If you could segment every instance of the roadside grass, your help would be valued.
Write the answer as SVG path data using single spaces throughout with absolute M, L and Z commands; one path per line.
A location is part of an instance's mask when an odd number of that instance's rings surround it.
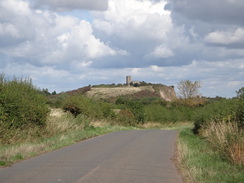
M 206 138 L 206 139 L 210 144 L 213 149 L 218 152 L 219 152 L 220 155 L 228 160 L 232 163 L 238 165 L 244 165 L 244 130 L 240 128 L 238 128 L 238 123 L 236 122 L 227 122 L 223 120 L 219 120 L 218 122 L 214 121 L 212 121 L 208 123 L 206 123 L 201 131 L 201 135 Z
M 34 130 L 40 134 L 31 138 L 22 138 L 26 140 L 24 140 L 9 144 L 0 144 L 0 166 L 8 166 L 12 164 L 32 157 L 37 155 L 55 150 L 75 143 L 93 137 L 105 134 L 116 131 L 126 130 L 145 129 L 179 130 L 177 129 L 181 129 L 190 128 L 194 125 L 190 122 L 159 123 L 150 122 L 136 127 L 127 127 L 116 125 L 107 121 L 90 119 L 84 116 L 80 115 L 75 118 L 70 112 L 64 112 L 60 109 L 51 109 L 51 112 L 47 120 L 46 128 L 42 129 L 36 129 Z
M 37 155 L 55 150 L 81 141 L 93 137 L 105 134 L 116 131 L 138 129 L 134 127 L 127 127 L 110 125 L 109 123 L 101 121 L 100 122 L 85 118 L 84 116 L 80 116 L 75 119 L 71 114 L 62 112 L 63 111 L 59 109 L 54 109 L 51 113 L 47 121 L 46 128 L 41 130 L 41 137 L 33 139 L 28 139 L 23 142 L 18 142 L 14 144 L 0 144 L 0 166 L 8 166 L 19 161 L 30 158 Z
M 183 175 L 184 182 L 191 183 L 206 183 L 204 182 L 213 183 L 239 183 L 244 181 L 244 165 L 236 165 L 232 164 L 228 161 L 222 158 L 220 154 L 215 151 L 213 151 L 209 143 L 204 139 L 197 136 L 192 133 L 191 129 L 184 129 L 179 132 L 177 147 L 177 155 L 178 167 Z
M 163 123 L 151 122 L 147 122 L 149 123 L 145 123 L 141 125 L 138 125 L 138 127 L 148 129 L 153 129 L 170 130 L 179 130 L 193 128 L 194 125 L 193 122 L 173 122 Z

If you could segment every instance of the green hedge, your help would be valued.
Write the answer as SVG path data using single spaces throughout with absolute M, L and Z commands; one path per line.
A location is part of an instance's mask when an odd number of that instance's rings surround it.
M 163 105 L 157 104 L 149 104 L 151 105 L 146 105 L 145 108 L 146 119 L 147 121 L 164 123 L 171 122 L 175 122 L 192 121 L 195 114 L 195 112 L 194 114 L 195 108 L 192 108 L 184 106 L 170 106 L 168 107 Z
M 26 128 L 36 126 L 45 126 L 46 118 L 49 112 L 49 107 L 48 109 L 46 98 L 42 95 L 40 93 L 32 84 L 31 79 L 20 79 L 14 78 L 11 80 L 6 79 L 5 75 L 0 75 L 0 129 L 1 133 L 0 138 L 4 138 L 6 131 L 11 130 Z
M 77 94 L 75 95 L 71 95 L 65 98 L 62 104 L 62 106 L 63 110 L 71 112 L 75 117 L 79 115 L 80 114 L 82 114 L 88 117 L 93 118 L 101 119 L 106 118 L 111 118 L 114 116 L 114 112 L 113 112 L 111 107 L 109 103 L 107 103 L 100 101 L 96 101 L 86 97 L 81 94 Z
M 217 101 L 210 102 L 204 106 L 197 109 L 196 112 L 194 119 L 195 122 L 194 129 L 193 129 L 195 133 L 198 133 L 201 128 L 208 122 L 213 121 L 217 122 L 223 120 L 227 122 L 235 121 L 238 123 L 239 127 L 243 128 L 244 126 L 244 99 L 242 98 L 235 98 L 231 99 L 224 99 Z

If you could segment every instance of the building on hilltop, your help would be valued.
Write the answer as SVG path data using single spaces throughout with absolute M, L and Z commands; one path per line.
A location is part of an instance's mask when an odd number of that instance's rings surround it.
M 130 76 L 126 76 L 126 85 L 129 86 L 130 86 L 131 82 L 132 82 L 131 78 L 133 77 Z
M 136 84 L 140 84 L 142 82 L 140 81 L 132 81 L 132 77 L 130 76 L 126 76 L 126 85 L 128 86 Z

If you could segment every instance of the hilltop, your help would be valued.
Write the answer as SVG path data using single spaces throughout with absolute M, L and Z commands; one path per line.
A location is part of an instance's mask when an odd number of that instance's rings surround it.
M 129 96 L 137 98 L 146 97 L 156 97 L 164 99 L 166 101 L 172 101 L 177 98 L 176 95 L 175 91 L 173 86 L 168 86 L 160 84 L 149 84 L 146 86 L 138 86 L 117 85 L 111 84 L 113 85 L 102 85 L 88 86 L 71 91 L 67 92 L 70 94 L 78 93 L 82 93 L 86 96 L 90 98 L 102 99 L 115 98 L 121 96 Z

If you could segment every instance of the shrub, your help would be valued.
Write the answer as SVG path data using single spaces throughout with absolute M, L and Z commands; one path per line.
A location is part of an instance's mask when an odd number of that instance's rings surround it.
M 221 120 L 229 121 L 236 121 L 237 117 L 237 111 L 239 103 L 239 99 L 222 99 L 222 100 L 210 102 L 204 106 L 197 109 L 195 115 L 194 119 L 195 123 L 194 125 L 194 129 L 193 129 L 196 134 L 200 132 L 202 125 L 203 127 L 205 123 L 211 121 L 215 121 L 217 122 Z M 241 113 L 240 115 L 241 117 L 242 112 L 239 113 Z M 237 121 L 238 123 L 240 122 L 238 121 Z
M 170 114 L 169 110 L 165 107 L 157 104 L 151 104 L 153 105 L 149 105 L 145 106 L 145 110 L 146 116 L 147 121 L 156 122 L 169 122 L 170 120 Z
M 161 104 L 151 104 L 145 106 L 145 113 L 147 121 L 160 122 L 160 123 L 171 122 L 193 121 L 194 108 L 190 108 L 185 106 L 164 106 L 164 104 L 160 105 Z
M 183 104 L 183 106 L 192 107 L 197 107 L 204 106 L 206 104 L 207 100 L 206 98 L 200 97 L 193 97 L 195 98 L 190 98 L 184 99 L 180 98 L 180 99 L 174 101 L 174 105 L 178 106 L 182 106 Z
M 239 99 L 238 102 L 237 106 L 235 111 L 236 119 L 238 122 L 238 127 L 244 129 L 244 97 L 243 97 Z
M 243 129 L 244 125 L 244 101 L 242 95 L 241 95 L 236 98 L 230 99 L 223 99 L 215 101 L 209 103 L 203 107 L 198 109 L 195 118 L 195 123 L 193 131 L 198 134 L 207 138 L 213 148 L 221 154 L 223 158 L 230 160 L 233 164 L 244 165 L 244 133 Z
M 99 102 L 99 103 L 101 110 L 102 113 L 104 118 L 111 119 L 115 118 L 115 114 L 113 110 L 112 111 L 113 107 L 112 104 L 111 104 L 104 102 Z
M 121 125 L 128 126 L 132 126 L 136 125 L 135 117 L 133 113 L 129 110 L 123 109 L 125 110 L 120 110 L 117 116 L 118 123 Z
M 127 100 L 126 105 L 133 114 L 135 117 L 135 121 L 136 119 L 137 123 L 140 123 L 141 124 L 145 122 L 145 115 L 144 108 L 141 102 L 137 101 L 128 101 Z
M 72 95 L 65 98 L 63 102 L 62 107 L 65 111 L 68 111 L 72 113 L 75 117 L 79 115 L 80 114 L 82 114 L 88 117 L 101 119 L 102 118 L 106 116 L 107 118 L 110 114 L 108 110 L 108 106 L 102 105 L 102 103 L 98 102 L 86 97 L 81 94 L 76 94 L 78 95 Z
M 46 118 L 49 112 L 46 99 L 32 84 L 31 79 L 19 79 L 15 78 L 11 80 L 7 80 L 4 75 L 0 75 L 0 126 L 1 130 L 6 133 L 0 133 L 0 138 L 6 138 L 7 132 L 11 130 L 13 133 L 9 132 L 7 139 L 13 137 L 9 134 L 13 134 L 16 129 L 30 128 L 34 126 L 44 126 L 46 122 Z
M 62 106 L 63 101 L 68 97 L 68 94 L 63 92 L 62 93 L 54 95 L 51 95 L 47 96 L 48 102 L 49 105 L 54 108 L 61 108 Z

